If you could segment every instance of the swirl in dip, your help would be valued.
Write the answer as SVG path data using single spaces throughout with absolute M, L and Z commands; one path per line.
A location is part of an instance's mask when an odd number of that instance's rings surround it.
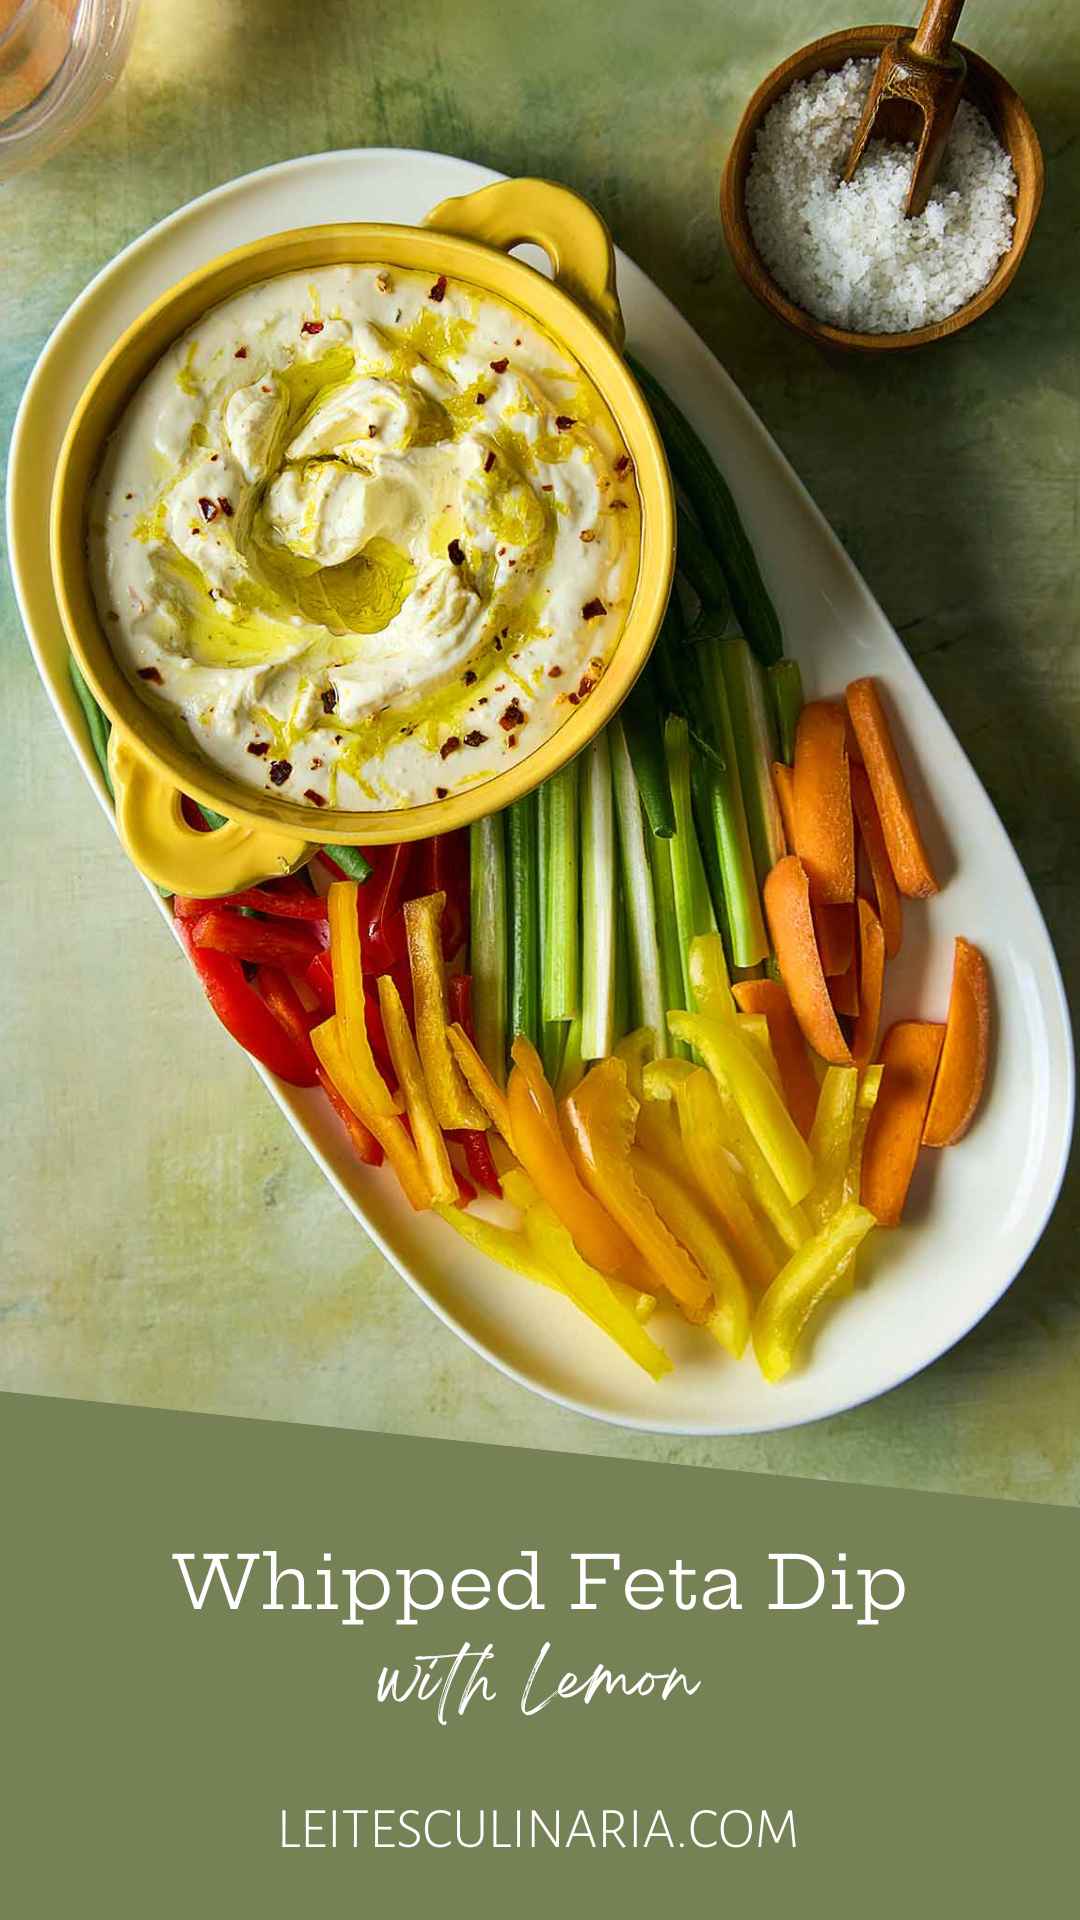
M 424 802 L 490 777 L 539 745 L 596 686 L 622 629 L 637 579 L 641 518 L 631 462 L 608 409 L 582 372 L 524 312 L 466 284 L 368 264 L 272 278 L 218 305 L 172 347 L 136 391 L 109 443 L 90 507 L 90 558 L 96 600 L 114 653 L 139 692 L 235 779 L 309 806 L 392 808 Z

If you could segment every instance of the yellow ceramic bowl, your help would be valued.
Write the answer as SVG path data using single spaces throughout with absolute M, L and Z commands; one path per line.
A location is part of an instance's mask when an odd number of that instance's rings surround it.
M 624 330 L 615 290 L 613 245 L 604 224 L 586 203 L 565 189 L 537 179 L 502 182 L 435 208 L 422 228 L 354 223 L 300 229 L 246 245 L 208 264 L 163 295 L 122 336 L 92 378 L 73 416 L 58 461 L 52 498 L 51 549 L 55 594 L 71 649 L 111 725 L 110 756 L 119 831 L 129 855 L 146 875 L 168 890 L 210 895 L 231 891 L 303 865 L 318 844 L 379 844 L 443 833 L 512 803 L 570 760 L 614 713 L 645 663 L 665 609 L 674 567 L 674 499 L 663 449 L 647 405 L 620 355 Z M 589 377 L 610 409 L 634 463 L 641 508 L 641 557 L 632 603 L 610 664 L 593 694 L 537 749 L 504 773 L 442 801 L 391 811 L 312 810 L 247 788 L 184 747 L 133 690 L 113 657 L 96 611 L 87 562 L 86 505 L 104 443 L 131 395 L 170 345 L 206 311 L 244 288 L 273 276 L 323 265 L 371 261 L 454 276 L 519 307 L 549 331 Z M 182 819 L 181 792 L 226 816 L 229 823 L 212 835 L 195 833 Z M 506 251 L 525 241 L 539 244 L 552 260 L 554 283 Z

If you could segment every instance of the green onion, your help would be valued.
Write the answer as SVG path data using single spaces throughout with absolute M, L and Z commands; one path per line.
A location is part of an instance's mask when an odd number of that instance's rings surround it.
M 665 725 L 665 743 L 676 821 L 676 833 L 670 845 L 674 903 L 682 980 L 682 1005 L 688 1010 L 694 1010 L 689 971 L 689 950 L 692 939 L 699 934 L 715 931 L 717 925 L 694 821 L 691 788 L 691 752 L 688 726 L 683 716 L 671 715 Z
M 683 1008 L 685 995 L 681 946 L 674 886 L 672 853 L 674 842 L 651 835 L 646 840 L 653 887 L 655 923 L 660 969 L 660 989 L 664 1010 Z M 678 1057 L 689 1058 L 689 1049 L 683 1042 L 673 1039 L 668 1042 L 669 1050 Z
M 764 673 L 744 638 L 738 635 L 722 639 L 718 644 L 732 726 L 739 775 L 758 883 L 761 887 L 774 866 L 784 855 L 787 847 L 771 768 L 779 752 Z
M 610 726 L 615 807 L 618 824 L 623 884 L 629 942 L 630 1000 L 636 1025 L 651 1027 L 656 1037 L 657 1051 L 662 1054 L 666 1045 L 666 1025 L 652 875 L 647 852 L 645 823 L 634 769 L 622 723 L 617 719 Z
M 114 797 L 113 788 L 108 762 L 108 743 L 111 730 L 110 722 L 98 705 L 73 654 L 68 654 L 69 675 L 86 723 L 89 740 L 110 797 Z
M 710 769 L 709 805 L 719 860 L 734 963 L 740 967 L 754 966 L 769 952 L 739 777 L 737 756 L 719 645 L 705 640 L 697 649 L 702 668 L 707 711 L 711 733 L 725 763 L 723 771 L 714 762 Z
M 472 1004 L 477 1048 L 501 1086 L 505 1080 L 507 1049 L 506 1029 L 508 977 L 507 923 L 507 884 L 504 817 L 500 812 L 478 820 L 470 827 L 470 944 L 469 961 L 472 978 Z
M 579 855 L 579 765 L 576 759 L 548 779 L 540 790 L 540 811 L 544 843 L 545 917 L 542 952 L 542 1017 L 545 1022 L 570 1022 L 580 1010 Z
M 677 506 L 677 556 L 678 566 L 700 601 L 703 609 L 717 619 L 725 619 L 731 616 L 731 602 L 723 570 L 711 546 L 681 501 Z
M 362 883 L 370 876 L 371 866 L 358 847 L 341 845 L 327 845 L 323 850 L 345 873 L 349 879 Z M 213 824 L 226 824 L 220 816 L 212 816 L 204 809 L 205 817 Z
M 789 766 L 794 764 L 796 728 L 804 700 L 800 668 L 796 659 L 783 658 L 768 667 L 768 680 L 778 726 L 780 757 Z
M 615 927 L 615 977 L 613 993 L 612 1046 L 616 1045 L 630 1031 L 630 976 L 626 910 L 621 871 L 617 876 Z M 592 1057 L 586 1053 L 584 1058 Z
M 514 803 L 506 812 L 507 830 L 510 976 L 510 1039 L 522 1033 L 537 1047 L 540 1043 L 539 953 L 540 937 L 537 796 L 533 793 Z
M 640 795 L 652 833 L 668 839 L 676 829 L 663 744 L 662 723 L 662 704 L 652 676 L 647 668 L 632 689 L 621 710 L 620 717 L 627 739 Z
M 762 662 L 767 666 L 784 655 L 780 624 L 730 489 L 698 434 L 649 372 L 630 356 L 626 358 L 643 389 L 657 419 L 675 479 L 684 490 L 723 569 L 736 619 Z
M 606 731 L 599 733 L 582 756 L 581 835 L 582 964 L 581 1055 L 585 1060 L 605 1058 L 612 1052 L 617 1036 L 614 1029 L 617 902 L 617 874 L 610 749 Z
M 560 1101 L 569 1094 L 580 1081 L 583 1069 L 582 1034 L 582 1020 L 579 1014 L 565 1030 L 565 1044 L 556 1086 L 556 1096 Z

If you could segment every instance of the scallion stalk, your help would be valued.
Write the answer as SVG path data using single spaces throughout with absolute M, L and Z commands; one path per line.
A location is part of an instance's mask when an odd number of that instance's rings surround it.
M 581 978 L 579 911 L 579 765 L 576 759 L 548 779 L 539 791 L 544 850 L 543 871 L 545 884 L 541 1008 L 543 1022 L 570 1022 L 580 1010 Z
M 710 763 L 709 804 L 721 873 L 734 964 L 741 967 L 756 965 L 769 952 L 739 776 L 736 750 L 719 645 L 709 640 L 697 643 L 710 730 L 724 764 Z
M 617 870 L 610 748 L 606 731 L 599 733 L 582 756 L 581 828 L 582 978 L 581 1054 L 586 1060 L 608 1057 L 617 1037 L 614 1026 L 615 996 L 617 899 Z
M 655 924 L 660 972 L 660 989 L 664 1012 L 685 1007 L 685 993 L 681 947 L 675 896 L 672 859 L 673 841 L 648 834 L 646 844 L 652 880 Z M 678 1057 L 689 1058 L 689 1048 L 681 1041 L 671 1038 L 666 1041 L 661 1037 L 657 1043 Z
M 652 877 L 646 845 L 646 826 L 632 760 L 621 721 L 615 720 L 610 727 L 614 793 L 628 934 L 631 1014 L 637 1025 L 651 1027 L 655 1035 L 658 1053 L 665 1051 L 667 1034 Z
M 108 762 L 108 745 L 111 729 L 110 722 L 97 703 L 73 654 L 68 654 L 69 675 L 86 723 L 90 743 L 109 795 L 113 798 L 113 787 Z
M 721 622 L 731 618 L 731 604 L 723 569 L 710 544 L 694 519 L 680 501 L 677 508 L 678 565 L 701 603 L 703 610 Z
M 620 716 L 630 751 L 639 791 L 651 832 L 666 839 L 676 830 L 663 743 L 663 703 L 651 672 L 648 667 L 636 683 L 624 703 Z
M 683 1005 L 689 1011 L 694 1009 L 689 972 L 689 945 L 695 936 L 716 930 L 717 925 L 694 821 L 691 787 L 691 750 L 688 724 L 682 716 L 670 715 L 665 726 L 665 744 L 676 822 L 676 833 L 670 844 L 674 904 L 682 979 Z
M 778 728 L 780 756 L 786 764 L 793 766 L 797 723 L 804 701 L 801 674 L 798 661 L 785 657 L 767 668 L 768 680 Z
M 743 635 L 731 635 L 718 642 L 752 852 L 759 886 L 763 885 L 774 865 L 784 856 L 787 847 L 771 768 L 780 753 L 764 674 Z
M 510 980 L 509 1008 L 511 1040 L 522 1033 L 538 1048 L 540 1043 L 539 948 L 540 936 L 537 800 L 535 792 L 514 803 L 506 812 L 508 881 Z
M 470 969 L 472 977 L 472 1008 L 478 1050 L 500 1085 L 505 1081 L 507 1051 L 508 943 L 506 846 L 504 816 L 499 812 L 476 821 L 470 828 Z

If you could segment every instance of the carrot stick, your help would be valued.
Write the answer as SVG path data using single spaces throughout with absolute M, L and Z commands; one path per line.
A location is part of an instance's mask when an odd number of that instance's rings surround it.
M 861 1182 L 861 1200 L 883 1227 L 896 1226 L 900 1221 L 918 1153 L 945 1032 L 944 1025 L 917 1020 L 896 1023 L 886 1035 L 881 1054 L 884 1069 L 878 1098 L 870 1118 L 864 1146 Z
M 886 949 L 882 923 L 869 902 L 860 897 L 857 903 L 859 923 L 859 998 L 858 1015 L 852 1038 L 852 1054 L 857 1067 L 863 1068 L 873 1060 L 877 1043 L 882 1003 Z
M 823 971 L 828 980 L 846 974 L 851 967 L 855 949 L 855 919 L 853 907 L 849 904 L 823 905 L 812 900 L 812 915 Z
M 852 902 L 855 890 L 854 836 L 844 707 L 837 702 L 817 701 L 804 705 L 797 724 L 794 772 L 795 847 L 809 878 L 812 897 L 818 905 Z
M 861 844 L 865 851 L 874 887 L 878 912 L 884 935 L 886 957 L 892 958 L 899 952 L 902 940 L 902 905 L 886 846 L 884 834 L 865 768 L 861 763 L 852 762 L 850 768 L 852 802 Z
M 922 1140 L 929 1147 L 944 1147 L 955 1143 L 969 1130 L 981 1097 L 987 1072 L 989 1053 L 991 988 L 988 968 L 983 954 L 964 938 L 955 939 L 954 966 L 944 1043 Z
M 742 1012 L 765 1015 L 771 1045 L 787 1107 L 804 1138 L 809 1138 L 818 1102 L 818 1084 L 807 1053 L 805 1041 L 785 987 L 778 981 L 764 979 L 740 981 L 733 985 L 732 993 Z
M 763 887 L 766 914 L 783 981 L 800 1027 L 808 1043 L 831 1064 L 851 1065 L 851 1055 L 831 1003 L 816 940 L 807 874 L 797 855 L 788 855 L 773 868 Z
M 858 965 L 858 954 L 853 945 L 852 956 L 848 967 L 843 973 L 828 979 L 830 995 L 834 1008 L 839 1015 L 854 1017 L 858 1015 L 860 1006 L 860 999 Z
M 924 897 L 940 891 L 921 833 L 875 680 L 869 677 L 852 682 L 846 689 L 847 708 L 857 738 L 882 827 L 889 860 L 900 892 L 909 897 Z
M 782 762 L 774 762 L 772 771 L 788 852 L 795 852 L 795 809 L 793 768 Z

